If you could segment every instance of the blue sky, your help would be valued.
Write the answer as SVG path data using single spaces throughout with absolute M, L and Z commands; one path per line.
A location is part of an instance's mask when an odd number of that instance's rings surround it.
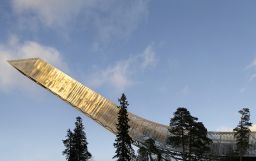
M 117 0 L 12 0 L 2 0 L 0 4 L 0 96 L 1 104 L 0 113 L 1 141 L 0 148 L 2 160 L 9 161 L 64 161 L 62 139 L 64 139 L 68 128 L 74 128 L 75 116 L 82 116 L 86 129 L 89 150 L 93 155 L 95 161 L 111 161 L 114 154 L 113 144 L 115 136 L 50 93 L 26 78 L 13 69 L 6 63 L 6 59 L 16 59 L 30 57 L 40 57 L 55 65 L 65 72 L 111 100 L 117 103 L 117 98 L 124 92 L 128 98 L 130 111 L 148 119 L 168 125 L 170 118 L 177 107 L 187 107 L 193 115 L 199 118 L 209 130 L 229 130 L 235 127 L 239 119 L 239 115 L 237 111 L 243 107 L 249 107 L 251 111 L 251 121 L 255 123 L 256 105 L 256 12 L 255 8 L 256 2 L 252 0 L 243 1 L 233 0 L 164 0 L 160 1 L 140 0 L 121 1 Z

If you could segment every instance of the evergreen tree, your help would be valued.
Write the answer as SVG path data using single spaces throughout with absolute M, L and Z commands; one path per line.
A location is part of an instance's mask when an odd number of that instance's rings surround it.
M 207 130 L 201 122 L 197 122 L 198 118 L 191 116 L 190 112 L 185 108 L 181 107 L 179 108 L 178 108 L 174 114 L 174 116 L 170 121 L 170 125 L 169 129 L 170 135 L 168 143 L 175 147 L 180 147 L 181 149 L 181 156 L 182 160 L 187 161 L 198 160 L 202 159 L 203 154 L 204 154 L 209 151 L 209 145 L 212 141 L 207 137 Z
M 204 159 L 204 155 L 205 153 L 210 151 L 210 149 L 209 145 L 212 144 L 212 140 L 207 137 L 207 130 L 204 126 L 202 122 L 195 122 L 190 131 L 189 134 L 190 139 L 189 140 L 190 147 L 189 148 L 189 155 L 191 158 L 191 160 L 198 161 L 202 159 Z
M 91 158 L 91 154 L 88 151 L 87 146 L 86 135 L 84 131 L 84 125 L 83 125 L 81 117 L 78 117 L 76 118 L 75 127 L 73 131 L 68 130 L 67 135 L 67 139 L 62 141 L 64 142 L 63 143 L 66 148 L 63 152 L 63 155 L 66 155 L 66 160 L 69 161 L 86 161 L 90 159 Z
M 181 156 L 184 161 L 187 160 L 188 156 L 189 140 L 189 134 L 188 132 L 194 123 L 197 119 L 197 118 L 191 116 L 189 111 L 185 108 L 179 107 L 176 111 L 173 118 L 171 118 L 169 131 L 170 133 L 169 142 L 172 146 L 177 147 L 181 147 Z
M 140 147 L 138 150 L 138 152 L 137 161 L 149 161 L 149 157 L 148 150 L 144 147 Z
M 138 156 L 137 160 L 140 161 L 160 161 L 162 159 L 161 154 L 161 153 L 157 148 L 155 144 L 155 141 L 154 140 L 150 138 L 145 141 L 145 147 L 140 147 L 138 151 Z
M 156 159 L 158 161 L 162 160 L 161 159 L 161 154 L 160 152 L 155 145 L 155 141 L 154 140 L 150 138 L 149 140 L 148 138 L 145 142 L 147 147 L 148 154 L 150 159 L 150 161 L 154 161 L 154 158 L 153 160 L 152 155 L 156 155 L 157 156 Z
M 66 160 L 69 161 L 74 161 L 75 159 L 75 154 L 74 150 L 73 146 L 74 148 L 73 141 L 73 135 L 74 135 L 70 129 L 67 130 L 67 135 L 65 140 L 63 140 L 63 143 L 66 148 L 63 152 L 63 155 L 66 155 Z
M 118 119 L 118 123 L 116 124 L 117 128 L 117 133 L 115 141 L 114 146 L 116 149 L 115 156 L 112 158 L 117 158 L 117 161 L 128 161 L 132 160 L 134 156 L 134 152 L 131 145 L 132 143 L 132 138 L 128 135 L 130 126 L 129 127 L 129 120 L 127 110 L 128 105 L 129 105 L 125 95 L 123 93 L 121 97 L 119 100 L 120 106 L 119 105 Z
M 241 115 L 241 117 L 239 123 L 236 128 L 233 129 L 234 133 L 234 136 L 236 140 L 236 151 L 238 152 L 240 159 L 240 161 L 242 161 L 242 158 L 243 156 L 246 152 L 249 147 L 249 140 L 250 132 L 251 132 L 249 128 L 252 124 L 250 121 L 250 112 L 249 108 L 244 108 L 241 110 L 239 110 L 239 112 Z

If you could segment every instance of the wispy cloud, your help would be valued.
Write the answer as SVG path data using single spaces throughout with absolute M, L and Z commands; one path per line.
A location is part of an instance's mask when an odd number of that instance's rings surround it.
M 98 87 L 105 85 L 105 86 L 109 86 L 116 90 L 117 91 L 122 91 L 136 82 L 134 79 L 135 79 L 135 75 L 151 67 L 155 66 L 157 62 L 155 54 L 154 48 L 150 45 L 146 47 L 142 53 L 131 57 L 125 60 L 121 60 L 117 62 L 113 65 L 107 67 L 103 69 L 97 69 L 99 70 L 92 72 L 96 74 L 91 74 L 90 79 L 88 81 L 91 86 Z
M 255 68 L 256 68 L 256 57 L 255 57 L 250 64 L 246 66 L 246 69 Z
M 20 42 L 18 38 L 15 36 L 10 36 L 8 42 L 0 44 L 0 74 L 1 72 L 0 79 L 0 90 L 5 90 L 14 89 L 21 86 L 26 85 L 24 86 L 29 87 L 26 83 L 20 76 L 20 74 L 16 71 L 8 64 L 7 60 L 14 59 L 26 58 L 35 57 L 39 57 L 49 62 L 50 63 L 62 68 L 67 69 L 67 65 L 64 63 L 62 58 L 58 50 L 54 48 L 42 45 L 37 42 L 32 41 Z
M 256 58 L 255 56 L 250 63 L 247 63 L 249 64 L 244 67 L 245 71 L 246 69 L 247 76 L 246 81 L 243 87 L 240 88 L 240 93 L 245 93 L 249 88 L 250 84 L 254 82 L 256 78 Z
M 96 40 L 95 39 L 94 45 L 95 49 L 99 49 L 103 43 L 108 43 L 114 39 L 122 39 L 128 37 L 137 27 L 140 23 L 146 16 L 148 12 L 148 0 L 131 0 L 127 1 L 113 0 L 68 0 L 13 0 L 13 8 L 17 16 L 22 20 L 27 19 L 26 24 L 29 28 L 31 22 L 38 23 L 42 26 L 48 27 L 53 29 L 68 28 L 78 25 L 82 28 L 87 29 L 83 31 L 86 31 L 92 33 Z
M 131 77 L 132 73 L 129 69 L 131 65 L 130 59 L 126 61 L 122 61 L 118 62 L 113 66 L 110 66 L 105 69 L 100 69 L 90 76 L 90 80 L 89 82 L 91 86 L 97 87 L 105 85 L 109 85 L 119 90 L 122 90 L 133 83 L 133 80 L 129 77 Z
M 78 16 L 79 12 L 82 10 L 85 3 L 89 6 L 90 1 L 86 0 L 72 0 L 74 1 L 66 0 L 13 0 L 13 8 L 16 13 L 21 17 L 25 17 L 30 19 L 35 18 L 36 20 L 41 22 L 41 24 L 45 25 L 48 27 L 60 27 L 68 24 L 74 17 Z
M 156 63 L 155 52 L 152 46 L 148 46 L 144 51 L 142 55 L 143 58 L 142 67 L 145 68 L 156 65 Z
M 245 67 L 245 69 L 249 70 L 250 72 L 251 70 L 251 73 L 249 77 L 248 81 L 252 81 L 255 80 L 256 76 L 256 71 L 255 73 L 256 69 L 256 57 L 255 57 L 250 64 Z
M 252 81 L 256 79 L 256 73 L 252 73 L 249 78 L 249 81 Z
M 133 31 L 137 28 L 140 23 L 146 16 L 148 12 L 148 0 L 141 0 L 121 1 L 115 0 L 109 1 L 102 1 L 97 3 L 95 7 L 91 9 L 90 13 L 87 15 L 90 15 L 89 21 L 91 22 L 93 27 L 95 28 L 96 36 L 98 40 L 96 43 L 98 47 L 99 45 L 97 44 L 107 43 L 114 39 L 123 39 L 129 37 Z M 98 5 L 100 3 L 102 4 L 99 8 Z

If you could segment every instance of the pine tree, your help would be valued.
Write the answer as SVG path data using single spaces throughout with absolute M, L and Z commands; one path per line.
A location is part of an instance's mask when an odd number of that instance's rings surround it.
M 128 123 L 129 123 L 129 120 L 127 110 L 128 105 L 129 105 L 125 95 L 123 93 L 121 97 L 119 100 L 120 106 L 119 105 L 118 119 L 118 123 L 116 124 L 117 128 L 117 133 L 115 141 L 114 146 L 116 149 L 115 156 L 112 158 L 117 158 L 117 161 L 131 161 L 134 156 L 134 151 L 131 145 L 132 143 L 132 139 L 129 135 L 129 129 L 130 127 Z
M 191 161 L 194 160 L 198 161 L 198 160 L 202 159 L 203 154 L 207 153 L 209 150 L 209 146 L 212 142 L 207 136 L 207 130 L 201 122 L 197 122 L 198 118 L 191 116 L 190 112 L 185 108 L 181 107 L 179 108 L 178 108 L 174 114 L 174 116 L 170 121 L 170 125 L 169 129 L 170 135 L 168 143 L 174 147 L 180 147 L 181 149 L 181 156 L 182 160 L 187 161 L 187 160 Z
M 191 116 L 189 111 L 185 108 L 179 107 L 176 111 L 173 118 L 171 118 L 169 131 L 171 135 L 170 135 L 169 139 L 169 143 L 173 146 L 175 147 L 179 147 L 180 146 L 182 150 L 181 152 L 181 156 L 183 160 L 187 160 L 188 156 L 189 140 L 189 136 L 188 132 L 192 125 L 197 119 L 197 118 Z
M 144 147 L 140 147 L 138 151 L 138 155 L 137 160 L 140 161 L 160 161 L 162 159 L 160 150 L 156 147 L 155 142 L 153 139 L 150 138 L 146 140 L 144 145 L 146 146 Z
M 238 152 L 240 159 L 240 161 L 242 161 L 242 158 L 243 156 L 246 152 L 249 147 L 249 140 L 250 132 L 251 132 L 249 128 L 252 124 L 250 121 L 250 112 L 249 108 L 244 108 L 241 110 L 239 110 L 240 115 L 241 113 L 241 118 L 237 127 L 232 130 L 236 133 L 234 133 L 234 136 L 236 140 L 236 151 Z
M 149 155 L 148 150 L 144 147 L 140 147 L 138 150 L 138 152 L 137 161 L 149 161 Z
M 161 159 L 161 154 L 159 150 L 157 148 L 155 144 L 155 141 L 154 140 L 150 138 L 151 139 L 147 139 L 145 142 L 147 147 L 147 150 L 149 155 L 150 161 L 151 161 L 155 160 L 152 158 L 152 155 L 156 155 L 157 157 L 156 161 L 160 161 Z
M 81 117 L 78 117 L 76 118 L 75 127 L 73 131 L 68 130 L 67 135 L 67 139 L 62 141 L 64 142 L 63 143 L 66 148 L 63 152 L 63 155 L 66 155 L 66 160 L 69 161 L 86 161 L 90 159 L 91 158 L 91 154 L 88 151 L 87 146 L 86 135 L 84 131 L 84 125 L 83 125 Z
M 66 138 L 68 139 L 63 140 L 63 143 L 66 148 L 63 152 L 63 155 L 66 155 L 66 160 L 69 161 L 74 161 L 75 159 L 74 155 L 75 156 L 74 148 L 72 147 L 74 147 L 73 142 L 73 135 L 74 135 L 70 129 L 67 130 L 67 134 Z
M 212 144 L 212 140 L 207 137 L 207 130 L 204 126 L 202 122 L 195 122 L 193 127 L 191 129 L 189 133 L 190 141 L 189 155 L 191 158 L 191 160 L 198 161 L 202 159 L 204 159 L 204 154 L 210 151 L 210 149 L 209 145 Z

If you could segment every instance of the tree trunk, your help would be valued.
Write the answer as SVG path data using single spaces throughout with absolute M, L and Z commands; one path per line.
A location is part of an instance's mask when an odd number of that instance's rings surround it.
M 184 136 L 184 131 L 182 129 L 182 159 L 185 160 L 185 149 Z
M 191 134 L 189 137 L 189 153 L 188 158 L 189 156 L 189 161 L 191 161 Z

